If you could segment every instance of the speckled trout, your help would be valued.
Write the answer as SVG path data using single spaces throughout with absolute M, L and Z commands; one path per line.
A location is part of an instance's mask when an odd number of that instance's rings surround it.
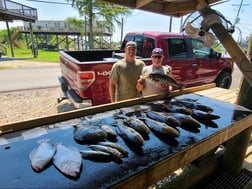
M 152 81 L 159 82 L 162 84 L 174 86 L 181 90 L 182 92 L 183 87 L 181 83 L 178 83 L 176 79 L 171 76 L 159 74 L 157 73 L 149 73 L 151 74 L 147 74 L 142 77 L 146 79 L 151 79 Z

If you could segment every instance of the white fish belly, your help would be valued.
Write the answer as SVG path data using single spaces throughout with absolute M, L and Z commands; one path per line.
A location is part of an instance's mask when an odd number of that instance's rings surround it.
M 49 143 L 47 142 L 49 141 L 43 141 L 41 142 L 40 142 L 39 146 L 32 151 L 29 156 L 31 163 L 32 167 L 37 171 L 41 171 L 51 160 L 52 159 L 56 149 L 55 150 L 55 146 Z
M 169 92 L 169 90 L 165 88 L 162 87 L 161 83 L 156 81 L 152 81 L 151 79 L 145 79 L 145 83 L 144 87 L 142 91 L 142 95 L 145 96 L 151 95 L 164 93 Z
M 56 167 L 63 173 L 69 176 L 75 177 L 79 175 L 82 162 L 82 158 L 80 153 L 77 149 L 65 146 L 61 144 L 57 144 L 56 147 L 56 152 L 53 158 L 53 162 Z

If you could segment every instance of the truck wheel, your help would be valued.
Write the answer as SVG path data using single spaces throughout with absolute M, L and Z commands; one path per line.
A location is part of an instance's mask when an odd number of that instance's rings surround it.
M 231 74 L 228 72 L 224 72 L 220 74 L 216 80 L 216 86 L 222 88 L 229 89 L 231 84 L 232 80 Z

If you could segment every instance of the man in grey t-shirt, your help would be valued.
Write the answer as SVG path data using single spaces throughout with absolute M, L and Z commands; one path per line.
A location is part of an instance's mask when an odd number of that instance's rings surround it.
M 125 58 L 121 60 L 120 60 L 113 65 L 111 72 L 109 86 L 109 90 L 110 98 L 111 102 L 119 101 L 138 97 L 140 96 L 140 93 L 137 91 L 136 86 L 138 80 L 140 75 L 141 75 L 142 69 L 145 65 L 143 61 L 139 60 L 136 59 L 136 43 L 132 41 L 128 41 L 126 45 L 125 50 Z

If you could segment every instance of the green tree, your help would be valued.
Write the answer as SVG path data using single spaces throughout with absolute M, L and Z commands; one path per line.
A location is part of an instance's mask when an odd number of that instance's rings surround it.
M 99 28 L 102 22 L 98 22 L 99 19 L 104 19 L 105 21 L 103 26 L 111 32 L 114 30 L 114 23 L 118 24 L 118 25 L 122 24 L 120 20 L 122 19 L 119 19 L 123 16 L 130 15 L 131 11 L 127 8 L 122 7 L 102 2 L 98 2 L 95 0 L 66 0 L 72 2 L 72 7 L 78 9 L 80 15 L 86 17 L 88 21 L 88 32 L 89 30 L 88 40 L 90 49 L 93 49 L 94 45 L 94 35 L 93 26 L 94 22 Z

